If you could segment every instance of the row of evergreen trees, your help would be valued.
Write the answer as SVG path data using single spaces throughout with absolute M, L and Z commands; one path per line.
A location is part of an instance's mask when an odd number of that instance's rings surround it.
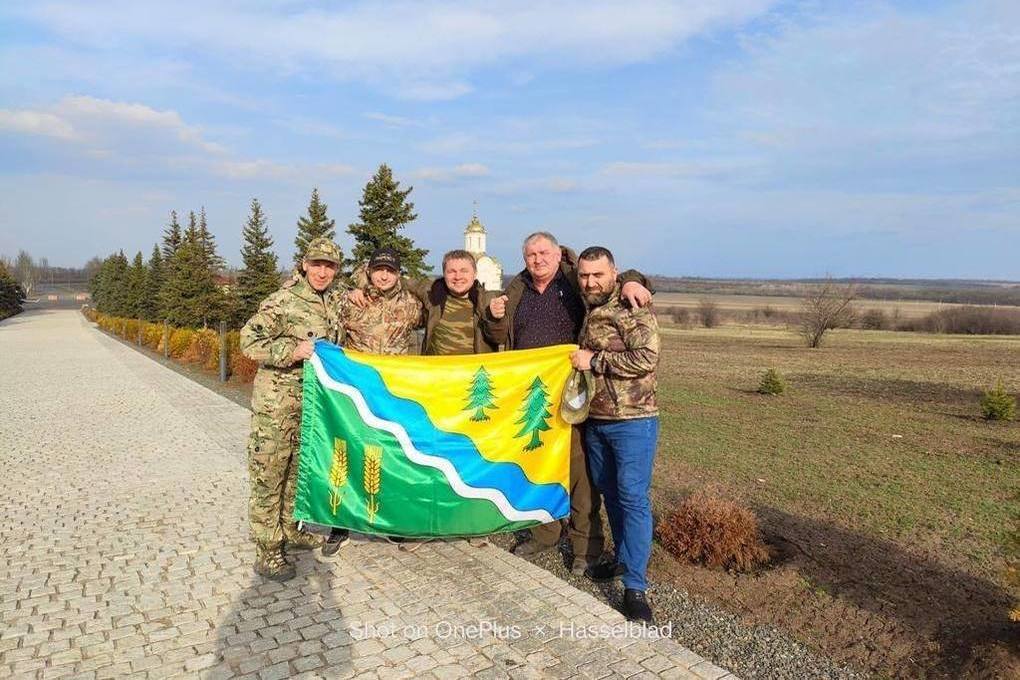
M 4 262 L 0 260 L 0 320 L 7 318 L 22 311 L 22 303 L 25 298 L 24 290 L 8 269 Z
M 242 233 L 242 268 L 233 282 L 224 276 L 224 260 L 217 254 L 215 240 L 208 228 L 204 208 L 197 214 L 189 212 L 187 227 L 182 229 L 176 212 L 172 212 L 160 244 L 155 244 L 147 263 L 139 251 L 130 263 L 122 251 L 107 257 L 91 280 L 90 287 L 95 306 L 101 312 L 117 316 L 158 321 L 166 320 L 176 326 L 205 327 L 223 320 L 236 327 L 244 323 L 257 309 L 260 302 L 280 286 L 281 275 L 265 215 L 258 200 L 253 197 L 248 218 Z M 359 263 L 365 262 L 376 248 L 388 246 L 400 253 L 405 272 L 414 277 L 431 272 L 423 260 L 429 251 L 415 247 L 412 240 L 397 232 L 417 217 L 408 196 L 414 188 L 402 189 L 384 163 L 365 186 L 360 204 L 359 222 L 349 225 L 347 231 L 353 237 L 354 245 L 350 258 L 345 258 L 344 269 L 348 271 Z M 308 243 L 321 235 L 335 240 L 335 220 L 328 217 L 327 206 L 314 188 L 306 215 L 298 219 L 293 264 L 298 267 Z

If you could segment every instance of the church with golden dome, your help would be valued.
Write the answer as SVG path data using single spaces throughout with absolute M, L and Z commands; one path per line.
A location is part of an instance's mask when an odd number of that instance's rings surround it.
M 473 255 L 476 263 L 478 281 L 488 291 L 497 291 L 502 290 L 502 285 L 503 268 L 500 262 L 494 258 L 486 254 L 486 231 L 475 210 L 464 232 L 465 243 L 464 249 Z

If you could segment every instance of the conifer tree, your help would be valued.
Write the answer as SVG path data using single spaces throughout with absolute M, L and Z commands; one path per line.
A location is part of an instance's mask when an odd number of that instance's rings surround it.
M 217 286 L 214 273 L 209 265 L 206 247 L 201 238 L 200 231 L 195 214 L 191 212 L 189 216 L 189 225 L 185 230 L 179 247 L 166 266 L 166 275 L 161 301 L 166 318 L 174 325 L 204 327 L 218 320 L 225 310 L 223 295 Z
M 530 434 L 532 438 L 524 447 L 524 451 L 531 451 L 544 445 L 540 438 L 540 432 L 550 430 L 547 420 L 553 416 L 547 409 L 552 405 L 548 398 L 546 386 L 539 377 L 536 377 L 530 386 L 524 403 L 521 408 L 521 417 L 514 423 L 523 425 L 521 429 L 514 437 L 526 436 Z
M 155 244 L 147 266 L 142 314 L 143 318 L 150 321 L 158 321 L 162 319 L 160 297 L 165 277 L 163 258 L 159 246 Z
M 236 312 L 235 321 L 243 323 L 255 313 L 262 300 L 280 287 L 277 255 L 272 251 L 273 241 L 268 230 L 266 217 L 258 200 L 254 197 L 251 202 L 251 211 L 243 230 L 243 239 L 242 254 L 243 268 L 239 275 L 237 287 L 238 306 Z
M 22 311 L 22 303 L 24 300 L 24 293 L 20 285 L 15 279 L 8 269 L 4 262 L 0 261 L 0 319 L 6 318 Z
M 382 247 L 392 247 L 400 256 L 402 266 L 408 276 L 419 277 L 429 273 L 433 270 L 425 264 L 424 257 L 428 254 L 428 250 L 415 247 L 412 239 L 397 233 L 418 216 L 413 212 L 414 204 L 406 199 L 414 188 L 400 189 L 400 183 L 393 179 L 392 171 L 386 164 L 382 164 L 363 189 L 363 196 L 359 201 L 359 222 L 350 224 L 347 231 L 354 237 L 352 256 L 348 264 L 355 265 L 366 262 L 376 249 Z
M 98 311 L 116 316 L 131 316 L 129 301 L 129 264 L 122 251 L 108 256 L 90 283 L 90 290 Z
M 198 233 L 200 243 L 209 266 L 213 271 L 217 271 L 223 268 L 224 264 L 223 258 L 218 255 L 216 251 L 215 238 L 208 229 L 206 213 L 203 205 L 200 210 Z
M 138 250 L 128 271 L 126 282 L 126 295 L 125 316 L 132 318 L 140 318 L 143 314 L 146 278 L 146 269 L 142 253 Z
M 164 262 L 168 262 L 176 252 L 182 241 L 182 234 L 176 211 L 170 211 L 170 222 L 163 232 L 163 237 L 162 258 Z
M 495 395 L 493 394 L 490 374 L 485 370 L 484 366 L 480 366 L 474 375 L 468 393 L 468 403 L 464 410 L 475 410 L 470 419 L 476 421 L 490 420 L 484 409 L 495 409 Z
M 327 216 L 327 205 L 320 200 L 318 189 L 313 187 L 307 217 L 303 216 L 298 219 L 297 226 L 298 231 L 295 240 L 294 266 L 299 267 L 309 242 L 318 237 L 335 238 L 335 220 Z

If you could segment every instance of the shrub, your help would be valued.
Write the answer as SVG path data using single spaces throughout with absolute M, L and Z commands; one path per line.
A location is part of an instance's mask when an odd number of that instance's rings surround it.
M 719 567 L 741 571 L 747 571 L 769 562 L 769 550 L 761 538 L 756 517 L 752 511 L 733 502 L 721 498 L 711 491 L 703 489 L 685 499 L 677 510 L 667 516 L 659 523 L 656 532 L 661 543 L 671 554 L 684 561 L 714 568 Z
M 197 364 L 204 368 L 211 369 L 218 367 L 219 343 L 218 333 L 210 329 L 193 330 L 188 348 L 181 357 L 182 362 Z
M 258 363 L 243 355 L 240 350 L 240 337 L 238 331 L 233 331 L 227 334 L 227 345 L 230 371 L 231 375 L 243 382 L 250 382 L 253 380 L 258 368 Z
M 770 368 L 764 372 L 759 384 L 758 393 L 769 395 L 780 395 L 785 391 L 786 385 L 784 380 L 779 372 L 775 368 Z
M 873 308 L 866 311 L 862 316 L 860 322 L 861 328 L 867 330 L 884 330 L 890 327 L 889 319 L 883 310 L 877 308 Z
M 713 328 L 719 325 L 720 321 L 720 312 L 718 304 L 707 299 L 699 300 L 698 311 L 700 321 L 703 327 L 708 328 Z
M 176 359 L 181 359 L 189 349 L 195 332 L 193 330 L 180 328 L 172 328 L 169 340 L 169 356 Z
M 853 324 L 854 312 L 851 304 L 856 294 L 854 284 L 849 284 L 843 289 L 839 289 L 830 277 L 823 285 L 816 287 L 802 300 L 800 314 L 800 333 L 809 347 L 820 348 L 826 331 L 836 328 L 846 328 Z
M 162 324 L 150 323 L 146 322 L 143 327 L 143 344 L 152 350 L 157 351 L 161 349 L 163 334 L 163 329 Z
M 689 328 L 693 325 L 692 323 L 690 310 L 685 307 L 673 307 L 672 317 L 674 322 L 675 323 L 685 328 Z
M 1016 309 L 969 306 L 943 308 L 919 320 L 916 330 L 939 333 L 983 335 L 1000 334 L 1020 334 L 1020 310 Z
M 994 388 L 984 393 L 980 401 L 981 410 L 983 415 L 986 420 L 995 420 L 1010 421 L 1014 419 L 1016 414 L 1016 399 L 1009 394 L 1005 389 L 1001 381 Z

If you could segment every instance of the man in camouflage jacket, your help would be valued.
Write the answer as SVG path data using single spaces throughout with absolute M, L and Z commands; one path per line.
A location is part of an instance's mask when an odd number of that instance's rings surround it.
M 301 270 L 263 301 L 255 314 L 241 329 L 241 352 L 260 364 L 253 385 L 252 408 L 252 428 L 248 446 L 249 473 L 251 489 L 249 508 L 251 533 L 256 545 L 256 573 L 276 580 L 286 580 L 294 576 L 295 568 L 286 558 L 285 548 L 310 548 L 322 543 L 320 538 L 300 532 L 293 519 L 294 496 L 298 467 L 303 362 L 312 355 L 314 341 L 321 338 L 337 342 L 336 334 L 339 290 L 335 280 L 342 259 L 339 248 L 329 239 L 317 238 L 310 242 L 301 264 Z
M 380 248 L 372 256 L 368 265 L 368 286 L 356 302 L 351 295 L 354 291 L 345 292 L 340 299 L 340 309 L 336 318 L 338 335 L 343 338 L 342 344 L 347 348 L 364 352 L 393 355 L 407 354 L 414 340 L 414 331 L 424 325 L 424 313 L 422 303 L 402 285 L 400 277 L 400 263 L 398 254 L 390 248 Z
M 657 321 L 651 307 L 631 308 L 621 304 L 613 255 L 606 249 L 598 246 L 584 250 L 579 257 L 578 276 L 588 312 L 579 343 L 581 348 L 572 355 L 572 363 L 578 370 L 590 370 L 594 376 L 594 391 L 585 428 L 585 445 L 593 481 L 603 496 L 616 548 L 616 563 L 602 563 L 591 566 L 585 573 L 590 579 L 601 582 L 622 576 L 624 588 L 624 612 L 631 620 L 651 622 L 652 614 L 645 596 L 647 563 L 650 558 L 653 524 L 649 494 L 659 425 L 656 398 L 656 371 L 659 353 L 659 337 Z

